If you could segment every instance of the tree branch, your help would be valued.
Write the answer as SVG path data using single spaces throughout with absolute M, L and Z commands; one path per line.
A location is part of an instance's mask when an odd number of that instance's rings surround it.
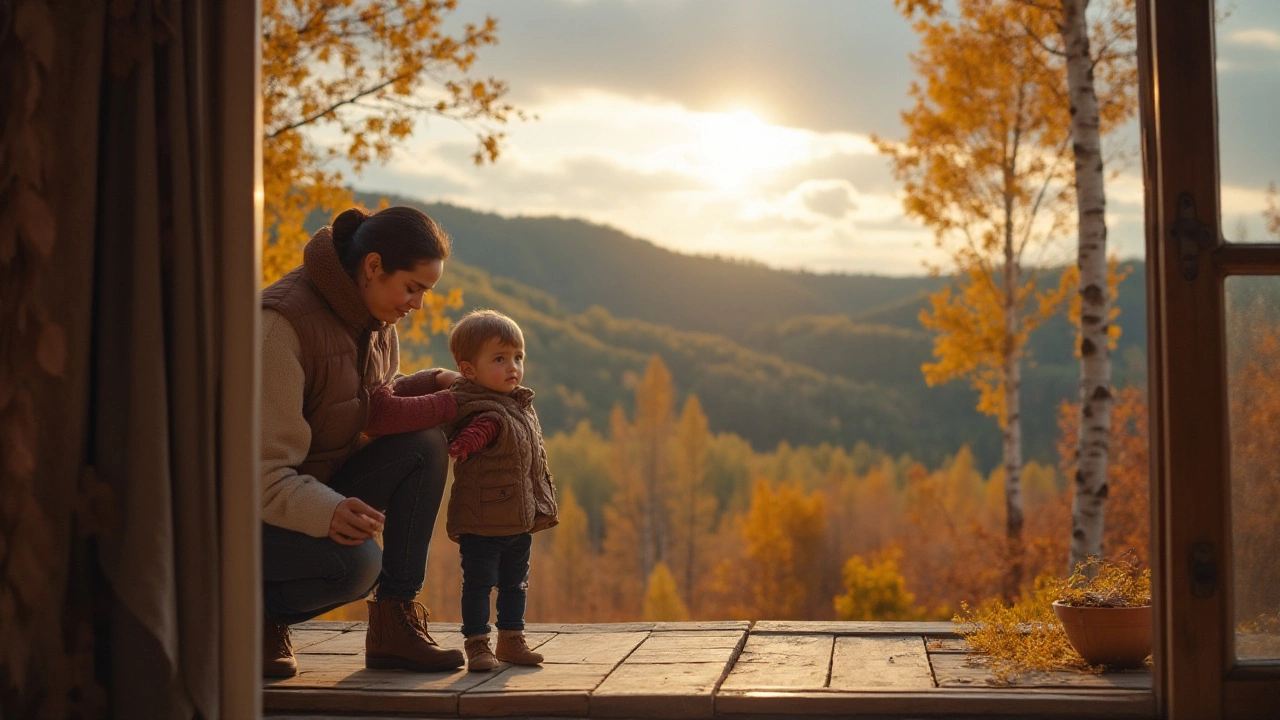
M 355 103 L 361 99 L 377 92 L 397 82 L 412 77 L 407 75 L 394 77 L 331 105 L 325 109 L 288 125 L 272 131 L 267 135 L 265 139 L 273 139 L 284 133 L 312 123 L 332 113 L 341 107 Z

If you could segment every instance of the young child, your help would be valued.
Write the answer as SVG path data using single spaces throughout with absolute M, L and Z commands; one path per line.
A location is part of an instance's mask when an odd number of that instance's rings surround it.
M 463 579 L 461 604 L 468 670 L 491 671 L 500 660 L 523 665 L 539 665 L 544 657 L 528 648 L 523 634 L 530 561 L 531 534 L 558 524 L 555 491 L 547 465 L 540 424 L 532 403 L 534 392 L 521 385 L 524 368 L 524 340 L 519 326 L 503 314 L 488 310 L 470 312 L 454 325 L 449 338 L 450 350 L 462 375 L 450 389 L 458 403 L 458 417 L 450 432 L 450 455 L 455 458 L 454 483 L 448 507 L 447 534 L 460 545 Z M 498 642 L 494 652 L 489 647 L 490 592 L 496 585 Z

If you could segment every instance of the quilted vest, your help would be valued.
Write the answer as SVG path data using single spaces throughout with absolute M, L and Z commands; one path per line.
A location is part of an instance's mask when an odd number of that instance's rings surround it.
M 325 483 L 355 450 L 367 420 L 370 393 L 385 383 L 396 368 L 391 367 L 395 337 L 394 326 L 375 319 L 369 312 L 354 280 L 343 270 L 332 240 L 331 228 L 326 227 L 316 232 L 304 249 L 304 263 L 264 290 L 261 307 L 279 312 L 290 324 L 300 340 L 305 387 L 302 403 L 303 415 L 311 430 L 311 444 L 304 462 L 298 468 L 299 474 L 311 475 Z
M 509 395 L 490 391 L 464 379 L 456 381 L 451 389 L 457 400 L 459 413 L 453 429 L 460 429 L 470 418 L 491 417 L 500 425 L 499 433 L 489 445 L 455 464 L 453 484 L 448 507 L 447 533 L 456 542 L 464 534 L 501 536 L 540 531 L 558 525 L 558 509 L 552 477 L 548 469 L 540 424 L 532 403 L 534 391 L 520 386 Z

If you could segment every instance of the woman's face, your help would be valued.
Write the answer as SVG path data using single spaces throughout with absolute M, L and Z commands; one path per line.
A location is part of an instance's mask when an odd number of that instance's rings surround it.
M 372 315 L 380 321 L 393 324 L 406 316 L 409 312 L 421 309 L 425 293 L 436 285 L 443 273 L 443 260 L 422 261 L 411 269 L 385 273 L 378 253 L 371 253 L 366 257 L 361 270 L 360 285 L 365 303 Z

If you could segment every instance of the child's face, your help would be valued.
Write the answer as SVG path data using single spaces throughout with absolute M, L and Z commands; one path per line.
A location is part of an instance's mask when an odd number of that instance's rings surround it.
M 524 349 L 505 344 L 500 338 L 492 338 L 485 342 L 473 361 L 464 361 L 458 366 L 464 377 L 489 390 L 504 393 L 512 393 L 522 382 L 524 371 Z

